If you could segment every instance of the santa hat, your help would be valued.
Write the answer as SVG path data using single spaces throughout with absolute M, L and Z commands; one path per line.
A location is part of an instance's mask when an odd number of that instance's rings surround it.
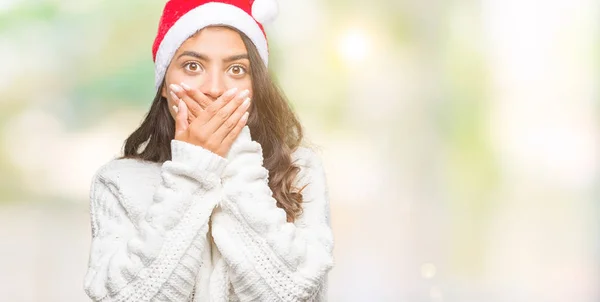
M 157 90 L 164 78 L 165 72 L 178 48 L 190 37 L 202 28 L 213 25 L 223 25 L 235 28 L 243 33 L 253 42 L 266 67 L 268 63 L 268 44 L 263 25 L 274 20 L 277 14 L 277 5 L 276 0 L 222 0 L 218 1 L 202 0 L 170 0 L 166 4 L 161 17 L 157 35 L 154 42 L 152 50 L 155 67 L 155 86 Z

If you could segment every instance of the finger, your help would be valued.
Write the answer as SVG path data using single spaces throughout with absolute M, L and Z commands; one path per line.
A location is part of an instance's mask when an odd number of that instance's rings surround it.
M 175 120 L 175 135 L 176 137 L 180 135 L 186 131 L 189 126 L 188 119 L 188 109 L 185 103 L 186 102 L 184 102 L 180 100 L 177 109 L 178 107 L 177 114 Z
M 231 89 L 230 89 L 221 95 L 218 99 L 208 106 L 205 110 L 208 114 L 209 115 L 209 119 L 207 121 L 211 118 L 222 108 L 236 96 L 236 93 L 238 89 L 235 87 Z
M 231 131 L 235 128 L 239 121 L 247 112 L 251 102 L 249 98 L 246 98 L 244 102 L 239 106 L 235 110 L 229 117 L 213 134 L 213 138 L 220 144 Z M 234 102 L 229 102 L 232 103 Z
M 221 147 L 225 150 L 229 151 L 233 143 L 237 138 L 244 127 L 247 123 L 249 114 L 249 112 L 247 112 L 243 114 L 242 118 L 240 118 L 237 124 L 227 135 L 224 139 L 221 144 Z
M 176 102 L 180 99 L 184 101 L 187 107 L 190 114 L 195 117 L 199 116 L 203 110 L 198 103 L 189 96 L 183 88 L 175 84 L 170 84 L 169 87 L 169 93 L 171 98 Z
M 172 115 L 172 116 L 176 117 L 178 112 L 178 107 L 175 105 L 172 104 L 174 103 L 170 100 L 168 100 L 168 102 L 169 110 Z
M 172 97 L 168 98 L 169 109 L 173 116 L 176 116 L 178 112 L 178 104 L 181 99 L 172 99 Z M 192 121 L 196 118 L 188 109 L 188 123 L 192 123 Z
M 215 114 L 212 117 L 209 122 L 204 125 L 207 129 L 208 133 L 213 133 L 222 126 L 236 110 L 246 101 L 248 106 L 250 101 L 248 97 L 250 91 L 244 90 L 233 98 L 234 99 L 230 101 Z
M 191 127 L 197 128 L 204 137 L 211 137 L 221 124 L 215 120 L 210 126 L 209 123 L 217 113 L 221 109 L 233 99 L 238 88 L 232 88 L 224 93 L 215 101 L 205 109 L 203 113 L 190 124 Z
M 213 101 L 203 93 L 201 91 L 192 88 L 186 84 L 182 82 L 180 85 L 185 91 L 187 95 L 197 103 L 199 104 L 202 109 L 206 109 L 209 105 L 213 103 Z

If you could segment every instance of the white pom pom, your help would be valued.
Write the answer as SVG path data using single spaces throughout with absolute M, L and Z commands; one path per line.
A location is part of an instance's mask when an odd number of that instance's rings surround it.
M 278 12 L 277 0 L 255 0 L 252 5 L 252 15 L 255 20 L 264 25 L 273 22 L 277 16 Z

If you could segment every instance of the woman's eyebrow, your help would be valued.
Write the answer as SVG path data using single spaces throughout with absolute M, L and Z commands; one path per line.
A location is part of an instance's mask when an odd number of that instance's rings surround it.
M 202 60 L 209 61 L 208 57 L 205 55 L 192 51 L 184 51 L 184 52 L 180 54 L 177 58 L 178 59 L 184 56 L 189 56 Z
M 194 51 L 188 50 L 187 50 L 183 52 L 176 58 L 178 59 L 185 56 L 192 57 L 193 57 L 199 60 L 210 62 L 211 60 L 208 56 Z M 242 59 L 250 60 L 247 53 L 242 54 L 230 56 L 226 58 L 223 59 L 223 62 L 227 63 L 239 60 L 244 60 Z
M 243 59 L 247 59 L 249 60 L 248 54 L 240 54 L 238 55 L 234 55 L 223 59 L 223 62 L 230 62 Z
M 176 58 L 178 59 L 184 56 L 190 56 L 196 58 L 200 60 L 208 61 L 212 60 L 207 56 L 203 54 L 193 51 L 184 51 Z M 223 62 L 227 62 L 226 63 L 234 61 L 244 59 L 248 59 L 249 61 L 249 57 L 247 53 L 243 53 L 245 54 L 240 54 L 227 57 L 223 59 Z

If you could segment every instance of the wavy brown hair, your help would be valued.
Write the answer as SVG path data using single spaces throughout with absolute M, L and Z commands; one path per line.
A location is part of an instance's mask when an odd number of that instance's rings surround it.
M 293 183 L 299 171 L 298 167 L 292 163 L 291 155 L 301 143 L 303 139 L 303 131 L 299 121 L 283 93 L 271 77 L 258 52 L 252 41 L 244 34 L 234 28 L 230 28 L 239 33 L 244 43 L 248 53 L 250 64 L 250 74 L 252 82 L 253 98 L 251 112 L 247 124 L 249 126 L 252 138 L 262 146 L 264 166 L 269 172 L 269 186 L 277 202 L 277 206 L 285 210 L 288 222 L 293 222 L 302 212 L 302 188 L 294 188 Z M 168 101 L 160 94 L 164 85 L 164 80 L 159 88 L 151 106 L 140 126 L 125 141 L 123 158 L 134 158 L 161 163 L 171 159 L 170 141 L 174 139 L 175 123 L 168 109 Z

